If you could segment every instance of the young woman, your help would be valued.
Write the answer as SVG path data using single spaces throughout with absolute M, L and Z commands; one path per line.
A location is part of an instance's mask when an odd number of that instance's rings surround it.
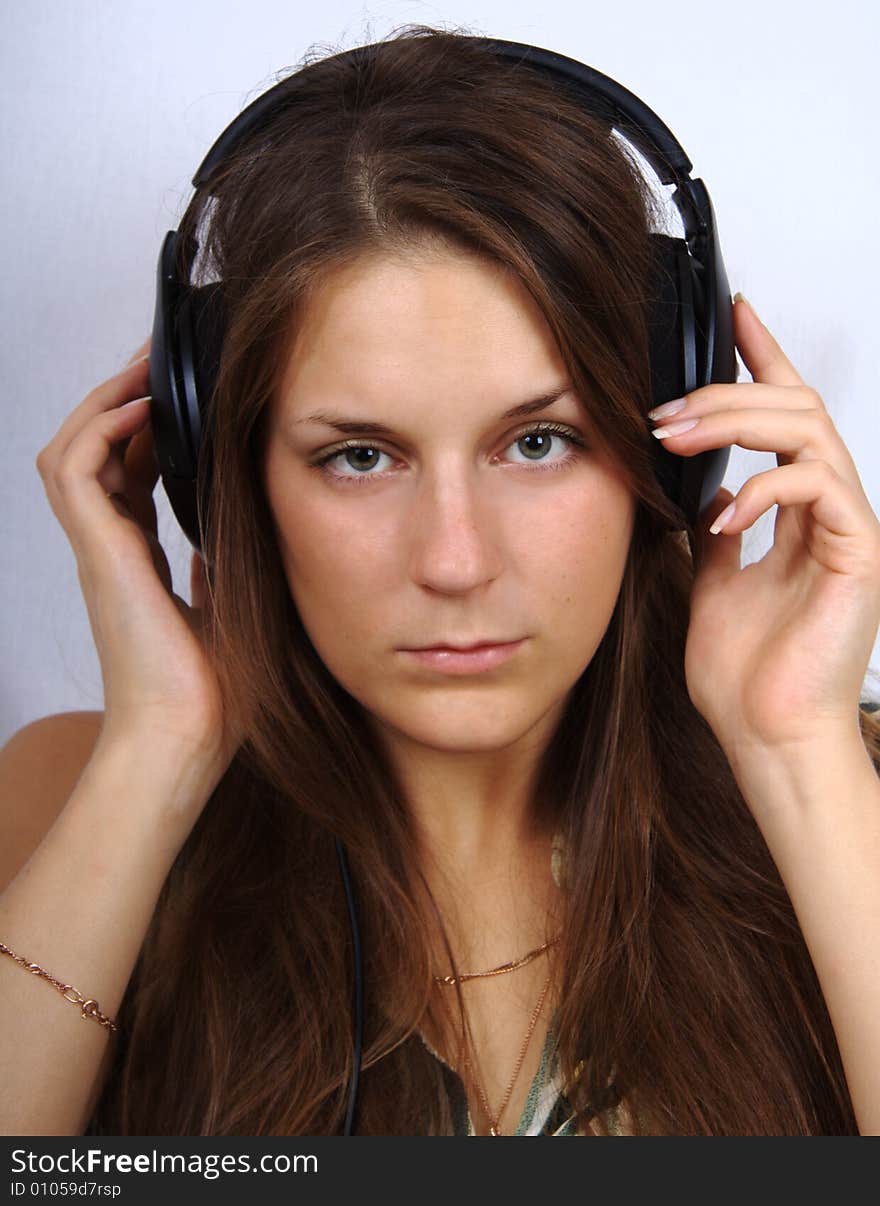
M 80 403 L 37 459 L 49 500 L 74 548 L 104 677 L 105 707 L 60 815 L 0 896 L 2 1041 L 14 1054 L 5 1118 L 16 1133 L 317 1135 L 341 1131 L 352 1072 L 352 944 L 335 840 L 345 842 L 360 919 L 366 996 L 358 1134 L 848 1134 L 880 1132 L 880 727 L 859 701 L 880 614 L 880 525 L 826 408 L 746 302 L 734 304 L 735 343 L 754 381 L 697 388 L 676 413 L 651 414 L 645 305 L 653 279 L 650 188 L 608 129 L 544 80 L 511 70 L 458 35 L 417 27 L 393 38 L 361 75 L 316 61 L 303 69 L 300 99 L 225 167 L 213 203 L 188 210 L 181 235 L 199 235 L 205 277 L 224 281 L 228 322 L 207 434 L 213 458 L 202 562 L 193 558 L 192 607 L 176 595 L 156 533 L 147 351 Z M 683 457 L 730 444 L 777 453 L 777 467 L 714 499 L 692 554 L 651 465 L 655 437 Z M 774 546 L 760 562 L 740 569 L 741 534 L 776 503 Z M 53 975 L 76 1009 L 35 980 Z

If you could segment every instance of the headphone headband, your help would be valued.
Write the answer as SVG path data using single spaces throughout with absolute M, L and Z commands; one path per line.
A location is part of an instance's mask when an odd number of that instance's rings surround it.
M 583 63 L 554 51 L 513 41 L 471 36 L 471 41 L 512 62 L 530 62 L 563 84 L 573 85 L 594 111 L 630 140 L 648 162 L 662 183 L 676 185 L 675 203 L 681 215 L 687 242 L 710 236 L 713 224 L 711 210 L 705 190 L 698 191 L 690 177 L 692 162 L 673 133 L 653 110 L 638 97 L 614 79 Z M 287 77 L 251 102 L 216 139 L 192 178 L 194 189 L 206 188 L 215 167 L 226 159 L 252 133 L 271 118 L 283 90 L 291 77 Z M 343 51 L 321 62 L 348 61 L 357 62 L 385 43 L 380 42 Z
M 633 142 L 648 161 L 663 183 L 679 183 L 692 172 L 692 163 L 671 130 L 643 101 L 618 82 L 587 65 L 553 51 L 513 41 L 470 36 L 469 41 L 482 45 L 499 56 L 514 61 L 531 61 L 566 83 L 572 83 L 589 95 L 596 110 Z M 192 179 L 194 188 L 204 187 L 215 166 L 231 154 L 244 139 L 270 117 L 275 108 L 280 93 L 289 83 L 290 75 L 259 96 L 241 112 L 218 137 L 207 153 Z M 380 42 L 343 51 L 320 62 L 357 61 L 386 43 Z

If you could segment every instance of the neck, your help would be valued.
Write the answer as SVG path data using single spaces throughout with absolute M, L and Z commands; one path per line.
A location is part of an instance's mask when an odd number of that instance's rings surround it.
M 491 891 L 508 874 L 510 866 L 528 863 L 553 835 L 542 831 L 535 813 L 536 780 L 542 756 L 559 720 L 555 709 L 504 748 L 444 748 L 428 746 L 372 719 L 378 741 L 383 746 L 412 823 L 422 867 L 428 877 L 464 881 L 480 891 Z
M 463 867 L 453 864 L 439 865 L 435 857 L 425 869 L 425 876 L 438 912 L 432 920 L 436 938 L 434 953 L 434 971 L 441 975 L 453 974 L 449 956 L 443 943 L 441 928 L 446 933 L 459 972 L 490 968 L 519 958 L 557 934 L 561 923 L 561 896 L 551 874 L 551 834 L 543 834 L 507 852 L 509 857 L 488 867 L 478 861 Z

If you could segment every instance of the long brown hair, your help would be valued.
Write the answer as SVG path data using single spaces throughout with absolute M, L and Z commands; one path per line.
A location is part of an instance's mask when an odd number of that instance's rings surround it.
M 337 269 L 365 256 L 443 247 L 505 265 L 532 294 L 556 338 L 576 391 L 637 499 L 636 523 L 619 597 L 603 641 L 574 688 L 539 769 L 532 807 L 564 836 L 566 892 L 558 986 L 558 1053 L 573 1109 L 602 1129 L 607 1109 L 622 1095 L 640 1132 L 660 1134 L 856 1134 L 857 1128 L 830 1019 L 789 897 L 716 739 L 689 699 L 683 669 L 694 564 L 652 468 L 646 305 L 652 290 L 657 202 L 634 158 L 603 123 L 534 71 L 503 62 L 458 32 L 410 24 L 387 37 L 371 61 L 355 65 L 311 53 L 286 80 L 290 99 L 220 170 L 213 201 L 195 198 L 180 226 L 201 239 L 200 281 L 222 280 L 229 324 L 204 436 L 213 462 L 205 540 L 211 572 L 212 655 L 243 743 L 171 868 L 121 1007 L 115 1065 L 87 1133 L 164 1135 L 315 1135 L 341 1132 L 352 1068 L 352 969 L 348 918 L 334 840 L 346 843 L 360 920 L 365 961 L 366 1011 L 358 1128 L 360 1134 L 441 1134 L 451 1129 L 439 1068 L 415 1033 L 432 1007 L 430 903 L 403 794 L 359 704 L 329 674 L 301 625 L 285 579 L 260 473 L 266 419 L 294 333 L 315 290 Z M 864 739 L 879 758 L 878 724 L 861 712 Z

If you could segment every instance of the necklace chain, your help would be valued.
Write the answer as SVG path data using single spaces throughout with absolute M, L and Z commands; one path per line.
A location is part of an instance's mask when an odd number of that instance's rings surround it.
M 514 1069 L 497 1112 L 493 1115 L 484 1089 L 475 1067 L 469 1056 L 465 1055 L 465 1066 L 470 1068 L 480 1101 L 490 1123 L 490 1136 L 501 1136 L 500 1119 L 509 1101 L 515 1083 L 519 1074 L 542 1007 L 551 982 L 551 975 L 548 975 L 530 1020 L 527 1032 Z M 470 1048 L 475 1052 L 475 1046 L 469 1020 L 466 1015 L 465 1017 Z
M 500 1119 L 508 1103 L 520 1072 L 547 993 L 551 984 L 552 973 L 547 978 L 533 1012 L 516 1064 L 497 1112 L 493 1114 L 474 1062 L 466 1055 L 464 1061 L 465 1067 L 469 1069 L 483 1109 L 489 1121 L 491 1136 L 501 1136 Z M 521 958 L 482 972 L 463 973 L 458 976 L 434 976 L 434 982 L 443 985 L 451 985 L 473 979 L 503 974 L 526 965 L 559 941 L 561 936 L 557 935 Z M 469 1047 L 475 1055 L 475 1045 L 469 1018 L 465 1011 L 465 1022 Z
M 466 1054 L 464 1060 L 465 1067 L 469 1069 L 482 1107 L 489 1121 L 489 1132 L 491 1136 L 501 1136 L 500 1119 L 509 1102 L 513 1089 L 520 1072 L 552 979 L 552 971 L 546 980 L 530 1019 L 529 1025 L 515 1066 L 497 1113 L 492 1113 L 474 1061 Z M 478 978 L 489 977 L 507 973 L 526 965 L 560 941 L 561 933 L 552 938 L 519 959 L 511 961 L 485 971 L 433 977 L 435 984 L 449 986 Z M 551 869 L 556 886 L 560 887 L 560 875 L 558 865 L 560 840 L 558 834 L 554 839 L 551 860 Z M 476 1056 L 475 1045 L 469 1018 L 465 1009 L 464 1014 L 467 1041 L 471 1052 Z
M 462 973 L 457 977 L 453 975 L 442 976 L 434 975 L 435 982 L 446 985 L 452 985 L 476 978 L 488 977 L 505 973 L 516 969 L 530 962 L 559 941 L 561 936 L 557 935 L 537 948 L 529 952 L 520 959 L 508 962 L 486 971 L 466 973 Z

